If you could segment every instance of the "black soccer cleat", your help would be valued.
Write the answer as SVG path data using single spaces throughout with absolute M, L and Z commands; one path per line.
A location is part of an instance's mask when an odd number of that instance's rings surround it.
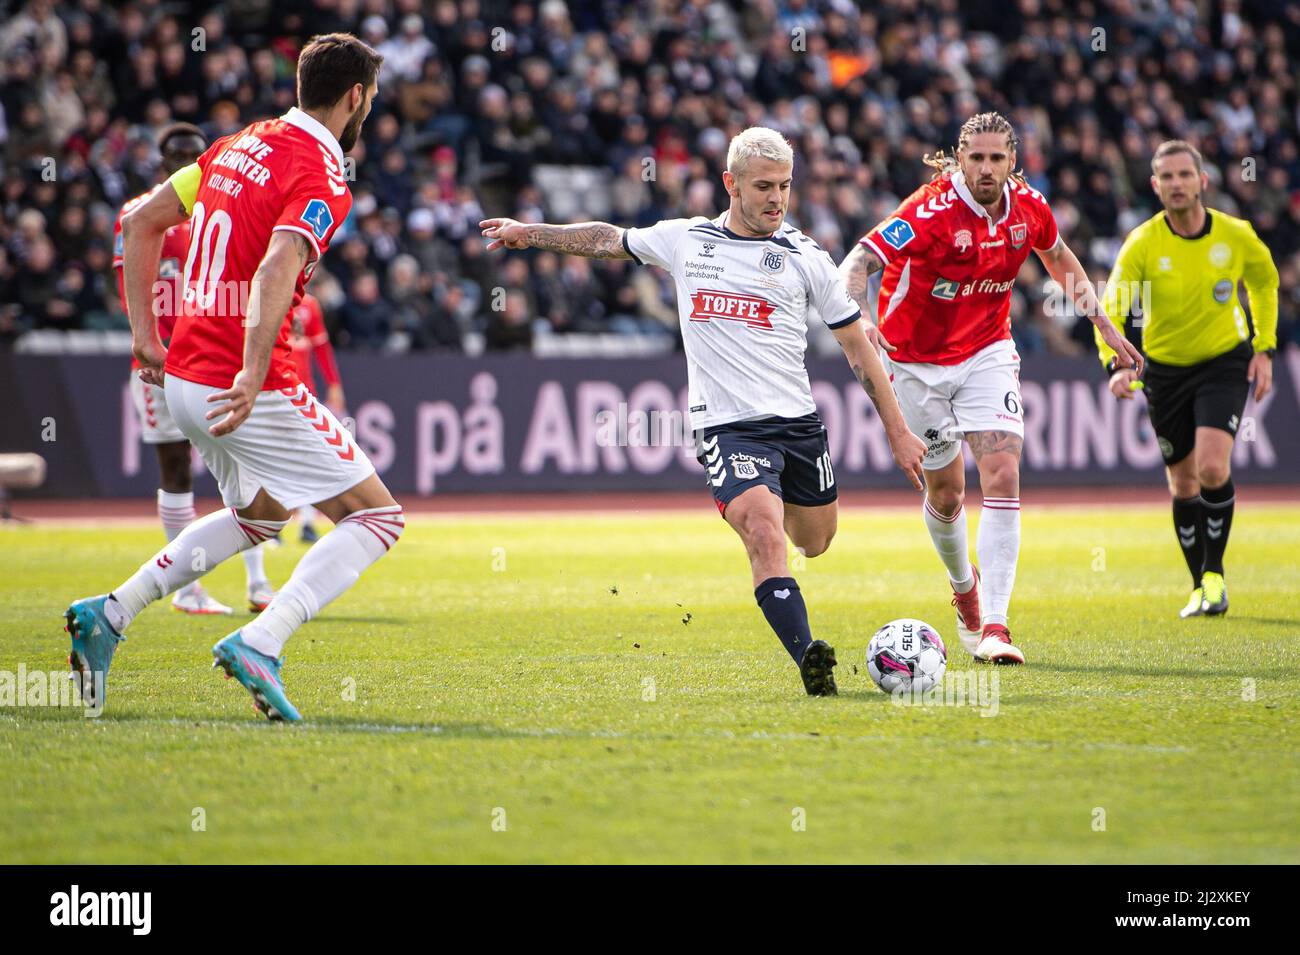
M 838 693 L 832 669 L 836 666 L 835 650 L 824 641 L 815 640 L 804 653 L 799 669 L 807 694 L 811 696 L 832 696 Z

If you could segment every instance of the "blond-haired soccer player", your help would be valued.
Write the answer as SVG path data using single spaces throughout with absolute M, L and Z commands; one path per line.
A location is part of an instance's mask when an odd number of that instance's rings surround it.
M 1140 355 L 1100 312 L 1086 271 L 1061 237 L 1046 199 L 1015 173 L 1017 139 L 1012 125 L 997 112 L 971 116 L 961 128 L 955 157 L 925 157 L 936 170 L 930 182 L 909 196 L 896 211 L 864 236 L 841 265 L 848 289 L 866 311 L 868 275 L 884 269 L 878 303 L 880 326 L 870 334 L 888 353 L 887 365 L 908 426 L 927 440 L 924 521 L 952 585 L 959 637 L 976 659 L 1001 664 L 1024 664 L 1024 653 L 1012 643 L 1008 615 L 1020 547 L 1020 461 L 1024 429 L 1018 376 L 1020 360 L 1010 333 L 1010 296 L 1017 273 L 1032 251 L 1038 255 L 1050 276 L 1068 291 L 1127 365 L 1140 365 Z M 961 440 L 969 444 L 978 466 L 983 501 L 977 543 L 980 571 L 970 563 L 964 510 L 965 472 Z
M 1143 317 L 1143 349 L 1148 359 L 1143 383 L 1150 417 L 1167 470 L 1176 534 L 1194 584 L 1180 617 L 1223 614 L 1229 609 L 1223 562 L 1233 516 L 1235 494 L 1230 471 L 1231 451 L 1252 382 L 1257 402 L 1270 391 L 1276 336 L 1279 275 L 1270 253 L 1248 222 L 1205 207 L 1202 196 L 1209 183 L 1199 152 L 1188 142 L 1170 139 L 1153 153 L 1151 185 L 1164 210 L 1133 230 L 1122 245 L 1110 277 L 1102 306 L 1120 328 L 1139 302 Z M 1106 341 L 1099 341 L 1100 357 L 1111 376 L 1110 389 L 1119 400 L 1133 399 L 1138 373 L 1118 362 Z M 1238 298 L 1238 283 L 1245 285 L 1254 327 L 1252 332 Z
M 897 464 L 919 490 L 922 442 L 908 431 L 878 355 L 863 332 L 858 306 L 849 296 L 831 258 L 813 240 L 785 222 L 792 180 L 793 150 L 778 132 L 752 126 L 732 139 L 722 180 L 731 199 L 728 209 L 714 218 L 667 219 L 647 228 L 625 229 L 599 221 L 568 225 L 524 224 L 511 219 L 489 219 L 480 223 L 490 248 L 536 248 L 590 257 L 631 259 L 663 268 L 673 275 L 688 367 L 690 420 L 696 434 L 698 455 L 720 512 L 741 538 L 749 556 L 756 599 L 766 619 L 799 668 L 808 695 L 836 694 L 834 649 L 812 636 L 804 599 L 787 563 L 786 534 L 805 555 L 813 558 L 827 550 L 837 526 L 837 489 L 825 431 L 812 397 L 804 359 L 809 321 L 820 320 L 830 327 L 883 421 Z

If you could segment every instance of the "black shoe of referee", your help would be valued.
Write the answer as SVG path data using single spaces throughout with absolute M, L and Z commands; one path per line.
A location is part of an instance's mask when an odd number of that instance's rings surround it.
M 807 694 L 811 696 L 828 696 L 837 695 L 837 688 L 832 669 L 836 666 L 835 650 L 823 641 L 815 639 L 804 653 L 799 669 Z

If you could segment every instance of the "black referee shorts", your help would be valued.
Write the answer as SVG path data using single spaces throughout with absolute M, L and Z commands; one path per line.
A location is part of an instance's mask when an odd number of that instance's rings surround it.
M 1235 436 L 1249 394 L 1248 367 L 1253 355 L 1253 346 L 1246 340 L 1230 351 L 1193 366 L 1172 366 L 1147 359 L 1144 377 L 1144 388 L 1150 418 L 1166 465 L 1173 465 L 1185 458 L 1194 449 L 1196 428 L 1201 427 L 1217 428 Z

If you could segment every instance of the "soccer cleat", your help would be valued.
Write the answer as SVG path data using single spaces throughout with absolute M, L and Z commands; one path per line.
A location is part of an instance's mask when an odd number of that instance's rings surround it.
M 1179 616 L 1184 619 L 1202 615 L 1203 611 L 1204 591 L 1203 587 L 1197 587 L 1192 592 L 1186 605 L 1179 611 Z
M 980 578 L 978 570 L 972 564 L 973 586 L 966 594 L 958 594 L 954 588 L 952 603 L 957 609 L 957 630 L 961 643 L 973 656 L 981 639 L 981 617 L 979 592 Z
M 829 696 L 838 694 L 833 672 L 836 662 L 834 649 L 822 640 L 814 640 L 806 650 L 800 663 L 799 669 L 807 694 L 811 696 Z
M 109 594 L 74 601 L 65 611 L 66 631 L 71 635 L 71 651 L 68 663 L 80 678 L 83 700 L 90 706 L 103 706 L 103 700 L 96 697 L 96 687 L 104 687 L 117 643 L 124 639 L 110 624 L 104 612 L 104 606 Z
M 983 635 L 974 655 L 977 660 L 1002 665 L 1018 665 L 1026 663 L 1022 652 L 1012 644 L 1008 627 L 998 624 L 986 624 L 983 629 Z
M 300 533 L 300 542 L 307 544 L 314 544 L 320 539 L 320 535 L 312 523 L 305 523 L 301 526 Z
M 250 612 L 259 613 L 266 609 L 276 593 L 275 589 L 266 580 L 249 585 L 247 594 L 248 600 L 248 607 Z
M 228 678 L 236 678 L 252 695 L 256 708 L 270 720 L 296 722 L 301 720 L 301 716 L 294 706 L 288 701 L 280 675 L 281 661 L 263 654 L 244 643 L 241 631 L 237 630 L 213 646 L 214 668 L 222 668 Z
M 172 601 L 173 610 L 193 615 L 229 615 L 233 613 L 232 608 L 221 603 L 214 598 L 200 585 L 196 583 L 191 587 L 182 589 L 175 594 Z
M 1225 580 L 1221 574 L 1210 572 L 1205 572 L 1202 579 L 1203 600 L 1201 606 L 1201 612 L 1205 615 L 1222 615 L 1228 611 L 1228 599 Z

